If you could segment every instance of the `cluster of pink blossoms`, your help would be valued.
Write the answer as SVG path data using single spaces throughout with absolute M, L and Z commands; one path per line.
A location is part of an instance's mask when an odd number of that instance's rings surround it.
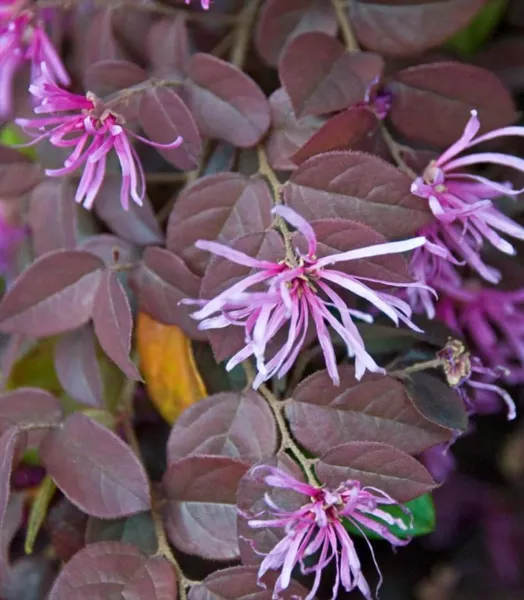
M 200 321 L 199 328 L 203 330 L 219 329 L 231 326 L 243 327 L 246 345 L 228 361 L 226 369 L 230 369 L 252 356 L 256 359 L 258 373 L 253 384 L 254 388 L 276 375 L 280 378 L 290 370 L 303 346 L 311 319 L 323 352 L 328 372 L 335 385 L 340 384 L 335 353 L 327 324 L 344 340 L 349 356 L 355 358 L 356 377 L 360 379 L 366 370 L 384 373 L 365 348 L 363 340 L 352 318 L 373 321 L 370 314 L 348 308 L 336 289 L 346 290 L 367 301 L 398 325 L 401 321 L 414 330 L 420 331 L 411 320 L 411 309 L 407 303 L 388 292 L 372 290 L 365 282 L 372 281 L 388 286 L 407 287 L 420 287 L 417 282 L 401 284 L 349 275 L 330 266 L 342 262 L 409 251 L 422 246 L 426 242 L 423 237 L 396 242 L 384 243 L 318 258 L 316 236 L 310 224 L 288 206 L 276 206 L 272 212 L 284 219 L 304 236 L 308 243 L 307 255 L 298 254 L 277 262 L 256 259 L 222 244 L 210 241 L 198 241 L 196 246 L 241 265 L 258 270 L 210 300 L 187 300 L 183 302 L 203 306 L 191 316 Z M 265 357 L 269 343 L 287 327 L 287 340 L 268 362 Z M 252 288 L 265 283 L 267 290 L 253 292 Z M 332 307 L 338 312 L 339 319 L 332 314 Z
M 259 466 L 252 470 L 254 477 L 260 470 L 264 472 L 263 480 L 266 485 L 275 488 L 292 490 L 309 498 L 298 510 L 288 511 L 280 509 L 267 493 L 265 500 L 271 514 L 269 519 L 250 518 L 248 524 L 253 528 L 277 528 L 284 531 L 285 537 L 265 556 L 258 573 L 260 581 L 268 570 L 279 570 L 280 574 L 274 588 L 273 599 L 277 600 L 289 586 L 294 568 L 300 565 L 303 574 L 314 574 L 314 583 L 305 600 L 311 600 L 317 592 L 321 582 L 322 572 L 332 561 L 335 565 L 335 579 L 332 591 L 332 600 L 336 600 L 341 586 L 348 592 L 358 589 L 366 599 L 371 600 L 372 596 L 369 586 L 361 571 L 361 565 L 352 540 L 344 524 L 344 520 L 352 524 L 366 537 L 362 528 L 375 532 L 396 547 L 404 545 L 410 540 L 397 538 L 388 528 L 395 526 L 407 532 L 408 528 L 403 519 L 394 517 L 384 510 L 384 506 L 399 506 L 395 500 L 381 490 L 370 487 L 362 487 L 358 481 L 346 481 L 335 490 L 311 485 L 300 481 L 278 468 Z M 305 566 L 305 559 L 319 552 L 318 560 L 310 566 Z M 409 511 L 401 506 L 408 516 Z
M 83 96 L 66 91 L 56 84 L 45 63 L 41 65 L 42 74 L 37 81 L 30 86 L 29 91 L 36 99 L 38 103 L 34 110 L 36 114 L 51 115 L 40 118 L 14 120 L 23 130 L 35 137 L 33 144 L 47 138 L 55 147 L 72 149 L 71 153 L 64 163 L 64 167 L 57 169 L 46 169 L 45 174 L 51 177 L 60 177 L 73 173 L 83 166 L 83 173 L 76 192 L 75 200 L 87 209 L 91 208 L 104 179 L 108 154 L 114 150 L 118 158 L 122 174 L 122 182 L 120 200 L 125 211 L 129 206 L 129 198 L 141 206 L 145 193 L 145 180 L 142 166 L 135 149 L 128 139 L 130 135 L 151 146 L 158 148 L 175 148 L 181 145 L 183 139 L 179 137 L 169 144 L 159 144 L 135 134 L 124 127 L 125 122 L 122 116 L 112 111 L 110 107 L 90 92 Z
M 69 85 L 70 79 L 61 59 L 47 35 L 43 26 L 42 20 L 38 18 L 25 0 L 0 0 L 0 117 L 7 117 L 13 112 L 13 94 L 14 78 L 19 69 L 28 61 L 31 65 L 31 79 L 34 83 L 41 76 L 41 65 L 45 64 L 52 77 L 63 85 Z
M 494 152 L 475 153 L 459 157 L 460 153 L 487 141 L 509 136 L 524 136 L 524 128 L 515 126 L 498 129 L 477 137 L 480 126 L 476 111 L 472 111 L 471 116 L 461 137 L 436 160 L 431 162 L 420 177 L 413 182 L 411 192 L 426 199 L 437 221 L 420 232 L 428 239 L 428 244 L 415 253 L 412 260 L 412 275 L 438 290 L 445 285 L 456 286 L 460 279 L 453 266 L 466 264 L 488 282 L 495 283 L 500 282 L 500 272 L 485 264 L 481 256 L 486 241 L 503 253 L 515 255 L 515 249 L 501 234 L 518 239 L 524 239 L 524 228 L 505 215 L 493 205 L 492 200 L 503 195 L 516 196 L 523 190 L 513 190 L 510 185 L 493 181 L 481 176 L 465 172 L 464 168 L 481 164 L 488 164 L 505 166 L 524 172 L 524 160 L 513 156 Z M 431 319 L 435 316 L 434 301 L 426 294 L 413 290 L 408 293 L 414 310 L 426 312 Z

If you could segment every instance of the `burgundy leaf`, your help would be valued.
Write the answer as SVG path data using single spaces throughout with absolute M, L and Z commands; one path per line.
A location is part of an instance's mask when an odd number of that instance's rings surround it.
M 89 545 L 74 556 L 62 569 L 49 595 L 49 600 L 104 600 L 115 597 L 123 592 L 126 586 L 147 562 L 148 558 L 132 545 L 115 542 L 102 542 Z
M 330 152 L 307 160 L 292 175 L 283 192 L 285 201 L 308 221 L 331 218 L 341 218 L 361 222 L 370 226 L 389 238 L 410 236 L 433 219 L 426 200 L 416 197 L 410 193 L 411 179 L 397 168 L 377 157 L 358 152 Z
M 488 0 L 394 0 L 389 2 L 381 0 L 354 0 L 349 6 L 349 15 L 359 41 L 364 47 L 384 55 L 409 56 L 440 44 L 464 28 Z
M 84 88 L 90 91 L 101 97 L 109 95 L 114 92 L 131 87 L 143 81 L 147 78 L 147 74 L 142 68 L 135 64 L 126 60 L 108 59 L 104 59 L 91 64 L 86 71 L 84 77 Z
M 102 276 L 100 284 L 96 294 L 92 314 L 95 333 L 104 351 L 130 379 L 142 380 L 138 370 L 130 358 L 131 342 L 133 324 L 132 313 L 126 293 L 114 271 L 106 271 Z
M 158 544 L 152 519 L 150 513 L 140 513 L 131 517 L 111 520 L 90 517 L 88 521 L 85 536 L 85 542 L 88 544 L 105 541 L 116 541 L 130 544 L 138 548 L 146 554 L 152 555 L 157 551 Z
M 162 248 L 151 247 L 146 249 L 142 264 L 132 274 L 131 282 L 138 296 L 140 309 L 150 315 L 156 320 L 163 323 L 178 326 L 189 336 L 194 339 L 205 339 L 205 335 L 198 330 L 196 321 L 190 318 L 190 309 L 186 306 L 178 305 L 181 299 L 198 297 L 200 286 L 200 279 L 190 271 L 184 262 L 177 256 Z
M 512 98 L 509 92 L 494 74 L 482 68 L 460 63 L 445 62 L 415 66 L 398 72 L 389 85 L 393 94 L 393 102 L 390 117 L 396 129 L 403 135 L 416 141 L 437 146 L 448 146 L 457 140 L 469 118 L 471 109 L 478 109 L 483 132 L 507 125 L 515 121 L 517 116 Z
M 58 424 L 62 417 L 62 409 L 58 400 L 51 394 L 43 389 L 27 387 L 4 393 L 0 395 L 0 432 L 4 432 L 11 427 L 21 427 L 30 425 L 36 423 L 43 428 L 47 425 L 52 426 Z
M 241 148 L 255 146 L 267 131 L 270 122 L 269 105 L 265 96 L 256 83 L 239 69 L 227 62 L 208 54 L 196 53 L 190 60 L 188 71 L 189 79 L 185 82 L 183 97 L 195 119 L 201 134 L 206 137 L 221 139 Z
M 113 25 L 113 19 L 115 11 L 115 7 L 108 7 L 98 10 L 87 22 L 87 30 L 83 45 L 84 57 L 84 64 L 86 69 L 92 64 L 102 60 L 124 59 L 124 54 L 115 37 Z M 86 28 L 86 21 L 83 21 L 83 27 Z
M 0 196 L 16 198 L 26 193 L 35 187 L 43 179 L 43 173 L 40 165 L 16 150 L 5 146 L 0 146 Z
M 258 584 L 258 568 L 251 566 L 237 566 L 215 572 L 210 575 L 201 583 L 191 588 L 187 600 L 272 600 L 273 592 L 279 573 L 270 572 L 263 577 L 265 588 Z M 279 594 L 280 600 L 293 600 L 297 598 L 305 598 L 308 594 L 308 590 L 292 580 L 287 589 Z
M 91 326 L 87 325 L 61 337 L 55 347 L 55 369 L 60 382 L 66 392 L 77 401 L 93 406 L 103 406 L 103 386 L 101 373 L 95 350 L 95 341 Z
M 236 494 L 238 483 L 249 467 L 244 463 L 225 457 L 192 456 L 171 464 L 163 479 L 167 498 L 166 509 L 166 525 L 170 540 L 178 549 L 188 554 L 200 556 L 212 560 L 235 560 L 239 555 L 236 521 L 237 516 L 236 501 Z
M 249 391 L 245 393 L 223 393 L 214 395 L 198 402 L 184 411 L 174 425 L 169 438 L 167 449 L 169 463 L 189 455 L 207 455 L 231 457 L 249 463 L 253 463 L 270 456 L 276 451 L 277 441 L 277 432 L 275 420 L 265 401 L 257 393 Z
M 374 442 L 351 442 L 335 447 L 324 454 L 315 468 L 316 473 L 322 483 L 332 488 L 336 488 L 343 482 L 347 480 L 357 480 L 364 486 L 371 486 L 379 489 L 390 495 L 399 502 L 404 503 L 432 490 L 437 486 L 428 471 L 413 457 L 390 445 Z
M 22 526 L 24 515 L 25 493 L 11 493 L 2 524 L 0 528 L 0 584 L 4 583 L 8 580 L 10 549 L 11 542 L 19 529 Z
M 217 241 L 226 244 L 236 238 L 251 233 L 263 232 L 271 225 L 272 219 L 271 213 L 272 197 L 265 180 L 258 176 L 250 177 L 234 173 L 223 173 L 202 178 L 179 194 L 168 223 L 167 240 L 168 248 L 183 259 L 190 269 L 201 277 L 210 260 L 210 254 L 195 247 L 195 242 L 200 239 Z
M 426 373 L 413 373 L 404 381 L 409 396 L 413 404 L 422 416 L 434 423 L 452 430 L 464 431 L 468 424 L 468 417 L 464 403 L 457 390 L 450 387 L 439 379 Z
M 138 206 L 135 202 L 130 203 L 129 210 L 123 211 L 118 199 L 120 192 L 120 182 L 115 178 L 108 177 L 104 182 L 97 197 L 94 208 L 99 218 L 103 220 L 110 229 L 119 236 L 132 243 L 142 246 L 163 243 L 163 235 L 159 226 L 149 199 L 146 195 L 143 201 L 143 206 Z
M 100 279 L 103 262 L 98 258 L 86 252 L 64 250 L 46 254 L 30 265 L 16 280 L 0 302 L 0 330 L 6 333 L 19 333 L 35 337 L 54 335 L 74 329 L 81 326 L 88 321 L 91 315 L 96 290 Z
M 238 530 L 240 554 L 243 564 L 256 565 L 261 563 L 265 555 L 271 551 L 285 535 L 284 530 L 272 528 L 251 528 L 248 523 L 249 517 L 266 513 L 268 508 L 266 501 L 268 495 L 281 509 L 292 512 L 303 506 L 306 500 L 304 495 L 289 489 L 269 487 L 261 477 L 249 470 L 240 481 L 237 492 L 238 518 Z M 265 461 L 260 464 L 276 467 L 290 474 L 300 481 L 304 481 L 304 476 L 298 465 L 287 454 L 280 454 Z
M 4 521 L 7 511 L 10 492 L 10 480 L 14 462 L 21 458 L 20 452 L 21 446 L 26 444 L 21 443 L 26 436 L 19 431 L 16 427 L 11 427 L 2 433 L 0 437 L 0 532 L 4 526 Z
M 32 192 L 28 217 L 34 249 L 37 256 L 56 250 L 73 250 L 76 245 L 77 215 L 73 189 L 70 182 L 66 180 L 46 179 Z
M 40 448 L 40 455 L 48 472 L 66 497 L 86 514 L 101 518 L 115 518 L 130 515 L 147 510 L 150 506 L 149 485 L 143 466 L 130 448 L 115 434 L 81 413 L 74 413 L 68 417 L 61 428 L 53 430 L 44 438 Z
M 153 24 L 148 30 L 147 43 L 148 56 L 152 67 L 154 76 L 158 78 L 183 79 L 186 72 L 190 56 L 188 34 L 185 18 L 181 15 L 174 18 L 162 19 Z M 162 43 L 158 42 L 162 39 Z
M 293 111 L 289 97 L 283 88 L 279 88 L 269 97 L 272 127 L 266 142 L 266 150 L 270 164 L 276 170 L 292 170 L 297 167 L 291 158 L 311 137 L 321 126 L 323 121 L 320 117 L 308 116 L 297 119 Z
M 203 279 L 200 294 L 202 298 L 210 299 L 247 276 L 251 268 L 236 264 L 224 258 L 215 256 L 210 262 Z M 256 234 L 249 234 L 233 241 L 231 247 L 256 258 L 276 261 L 285 257 L 285 251 L 282 239 L 275 231 L 269 230 L 264 233 Z M 245 345 L 244 334 L 242 328 L 236 327 L 232 327 L 219 331 L 209 331 L 208 334 L 216 361 L 221 362 L 232 355 Z
M 168 149 L 157 148 L 158 152 L 167 160 L 180 169 L 185 170 L 195 169 L 198 165 L 202 149 L 201 138 L 192 114 L 180 97 L 171 89 L 164 87 L 150 87 L 141 97 L 139 113 L 140 123 L 147 136 L 155 143 L 169 144 L 175 141 L 178 136 L 182 136 L 183 142 L 178 148 Z
M 326 370 L 320 371 L 302 381 L 293 393 L 292 401 L 286 408 L 286 413 L 293 435 L 299 443 L 312 453 L 318 456 L 347 441 L 380 441 L 391 445 L 411 454 L 417 454 L 432 446 L 450 439 L 450 432 L 427 421 L 413 408 L 402 383 L 390 377 L 367 373 L 362 380 L 356 381 L 353 366 L 341 365 L 339 369 L 341 383 L 339 387 L 332 386 Z
M 321 115 L 342 110 L 353 104 L 364 101 L 366 93 L 371 84 L 381 76 L 384 61 L 377 54 L 362 52 L 351 52 L 346 50 L 342 43 L 325 34 L 315 32 L 301 35 L 288 44 L 279 62 L 279 75 L 283 86 L 290 98 L 296 117 L 308 115 Z
M 128 265 L 134 262 L 138 257 L 138 250 L 123 240 L 113 235 L 107 234 L 98 234 L 87 238 L 77 247 L 97 256 L 102 259 L 108 268 L 114 267 L 117 263 L 123 265 Z
M 318 154 L 339 150 L 359 150 L 373 153 L 377 144 L 376 140 L 378 120 L 371 110 L 364 106 L 353 106 L 331 118 L 310 137 L 307 142 L 289 158 L 294 164 L 299 165 L 306 160 Z
M 164 558 L 160 556 L 155 556 L 150 558 L 139 568 L 130 581 L 127 582 L 122 592 L 122 596 L 123 600 L 177 600 L 178 596 L 178 588 L 176 576 L 173 566 Z
M 336 35 L 338 27 L 336 16 L 331 5 L 324 0 L 269 0 L 264 3 L 259 15 L 255 32 L 255 42 L 256 48 L 261 57 L 271 66 L 277 66 L 281 54 L 286 45 L 298 35 L 308 32 L 318 31 L 332 36 Z

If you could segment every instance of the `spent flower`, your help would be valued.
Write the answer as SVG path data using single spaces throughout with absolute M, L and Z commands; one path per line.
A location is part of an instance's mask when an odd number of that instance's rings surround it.
M 308 498 L 300 508 L 292 511 L 281 509 L 268 493 L 265 497 L 267 519 L 256 515 L 248 519 L 248 525 L 254 529 L 274 528 L 283 530 L 284 536 L 264 558 L 257 573 L 260 581 L 268 570 L 280 571 L 273 592 L 273 599 L 278 600 L 290 584 L 293 570 L 299 565 L 303 574 L 314 574 L 314 582 L 311 590 L 305 600 L 312 600 L 320 585 L 323 572 L 332 561 L 335 565 L 335 579 L 332 590 L 332 600 L 338 599 L 340 587 L 349 592 L 357 588 L 367 600 L 372 598 L 370 588 L 362 573 L 360 561 L 353 542 L 344 524 L 344 520 L 350 523 L 365 535 L 362 528 L 371 530 L 395 546 L 405 546 L 410 539 L 400 539 L 388 529 L 394 525 L 404 531 L 409 529 L 404 519 L 392 517 L 383 507 L 399 505 L 409 518 L 409 511 L 384 492 L 376 488 L 362 485 L 357 480 L 347 480 L 334 490 L 324 487 L 317 487 L 298 480 L 289 474 L 275 467 L 259 466 L 252 470 L 253 477 L 262 471 L 264 483 L 270 487 L 294 491 Z M 305 563 L 306 559 L 313 557 L 314 562 Z M 366 538 L 374 559 L 373 549 Z
M 337 289 L 347 291 L 367 301 L 387 316 L 397 325 L 402 322 L 412 329 L 419 331 L 411 319 L 411 309 L 407 303 L 390 293 L 374 290 L 366 285 L 367 281 L 393 286 L 406 287 L 419 286 L 418 282 L 396 283 L 347 274 L 330 266 L 336 263 L 409 251 L 422 246 L 426 240 L 422 237 L 396 242 L 378 244 L 320 258 L 316 258 L 317 238 L 310 224 L 289 207 L 277 206 L 272 211 L 298 230 L 308 242 L 307 254 L 296 253 L 277 262 L 257 259 L 219 243 L 199 240 L 196 246 L 235 263 L 255 269 L 255 273 L 247 276 L 211 300 L 186 300 L 182 302 L 202 306 L 191 316 L 200 321 L 199 328 L 203 330 L 220 329 L 232 326 L 243 327 L 245 335 L 245 346 L 228 361 L 228 370 L 252 356 L 256 357 L 258 374 L 253 383 L 255 388 L 275 375 L 281 377 L 290 370 L 304 344 L 310 321 L 314 325 L 331 379 L 338 386 L 339 378 L 335 353 L 327 325 L 331 326 L 344 342 L 350 357 L 355 357 L 356 376 L 359 380 L 367 369 L 374 372 L 384 372 L 365 349 L 364 342 L 352 318 L 357 318 L 372 322 L 371 314 L 348 308 Z M 265 357 L 268 344 L 287 326 L 287 340 L 267 363 Z M 268 288 L 258 292 L 259 284 L 265 284 Z M 337 311 L 339 318 L 334 316 L 332 308 Z
M 429 164 L 422 175 L 413 182 L 411 189 L 412 193 L 428 200 L 429 206 L 439 225 L 442 247 L 452 253 L 456 260 L 465 262 L 487 281 L 497 283 L 500 279 L 500 273 L 483 262 L 480 255 L 485 241 L 489 242 L 500 251 L 511 255 L 515 254 L 515 249 L 501 234 L 518 239 L 524 239 L 524 228 L 505 215 L 494 206 L 492 200 L 503 195 L 515 196 L 523 190 L 515 190 L 508 184 L 496 182 L 485 177 L 464 171 L 468 167 L 487 164 L 506 166 L 524 173 L 524 160 L 511 155 L 495 152 L 481 152 L 459 156 L 464 151 L 484 142 L 508 136 L 524 136 L 524 128 L 515 126 L 498 129 L 477 137 L 480 126 L 476 111 L 472 111 L 471 116 L 461 137 L 444 152 L 440 157 Z
M 140 160 L 129 138 L 131 136 L 155 148 L 175 148 L 181 145 L 182 140 L 180 136 L 170 144 L 159 144 L 131 132 L 125 125 L 125 120 L 123 116 L 113 111 L 110 106 L 90 92 L 83 96 L 66 91 L 54 82 L 45 64 L 42 64 L 42 76 L 30 86 L 29 90 L 39 103 L 33 111 L 37 114 L 51 115 L 38 118 L 24 119 L 20 118 L 14 121 L 34 137 L 33 144 L 45 139 L 58 148 L 69 148 L 73 149 L 61 169 L 46 169 L 45 174 L 51 177 L 60 177 L 74 173 L 78 168 L 84 168 L 74 199 L 88 209 L 91 208 L 104 179 L 108 154 L 114 150 L 119 161 L 122 177 L 120 200 L 124 209 L 128 210 L 130 197 L 137 205 L 142 205 L 145 192 L 145 179 Z
M 33 10 L 27 6 L 25 0 L 0 0 L 0 116 L 5 117 L 11 115 L 13 108 L 13 96 L 14 76 L 25 63 L 31 63 L 31 79 L 33 83 L 41 76 L 41 65 L 45 64 L 50 75 L 54 79 L 64 85 L 69 85 L 70 79 L 59 55 L 54 47 L 45 30 L 43 20 L 37 16 Z

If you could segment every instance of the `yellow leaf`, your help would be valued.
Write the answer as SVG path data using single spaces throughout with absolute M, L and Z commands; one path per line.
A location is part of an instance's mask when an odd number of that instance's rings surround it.
M 32 554 L 35 542 L 39 531 L 46 517 L 50 503 L 56 491 L 56 485 L 51 477 L 46 475 L 38 487 L 30 510 L 24 548 L 27 555 Z
M 140 360 L 140 366 L 151 400 L 161 415 L 171 425 L 185 409 L 207 395 L 204 384 L 195 363 L 190 340 L 178 327 L 159 323 L 145 313 L 139 313 L 137 320 L 137 347 Z

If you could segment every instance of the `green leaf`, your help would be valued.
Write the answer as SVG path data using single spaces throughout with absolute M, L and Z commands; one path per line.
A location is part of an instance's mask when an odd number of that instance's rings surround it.
M 401 518 L 409 529 L 403 530 L 396 526 L 390 527 L 390 532 L 402 539 L 426 535 L 434 531 L 436 518 L 434 504 L 431 494 L 425 494 L 409 502 L 405 505 L 412 513 L 412 522 L 410 527 L 411 518 L 402 511 L 399 506 L 395 505 L 388 507 L 382 507 L 383 510 L 396 518 Z M 344 526 L 352 535 L 362 536 L 362 531 L 370 539 L 383 539 L 380 535 L 364 527 L 360 530 L 356 527 L 348 520 L 344 520 Z
M 26 555 L 32 554 L 35 542 L 38 534 L 47 514 L 50 503 L 57 489 L 56 485 L 51 477 L 46 475 L 42 481 L 38 489 L 29 514 L 27 529 L 24 548 Z
M 0 144 L 11 147 L 12 146 L 17 146 L 26 142 L 26 138 L 22 136 L 19 128 L 12 124 L 9 124 L 0 131 Z M 27 147 L 23 148 L 15 148 L 33 160 L 37 160 L 37 153 L 34 147 Z
M 503 15 L 507 5 L 507 0 L 490 0 L 479 12 L 465 29 L 459 32 L 448 41 L 446 45 L 448 48 L 457 52 L 463 56 L 468 56 L 476 52 L 491 38 Z

